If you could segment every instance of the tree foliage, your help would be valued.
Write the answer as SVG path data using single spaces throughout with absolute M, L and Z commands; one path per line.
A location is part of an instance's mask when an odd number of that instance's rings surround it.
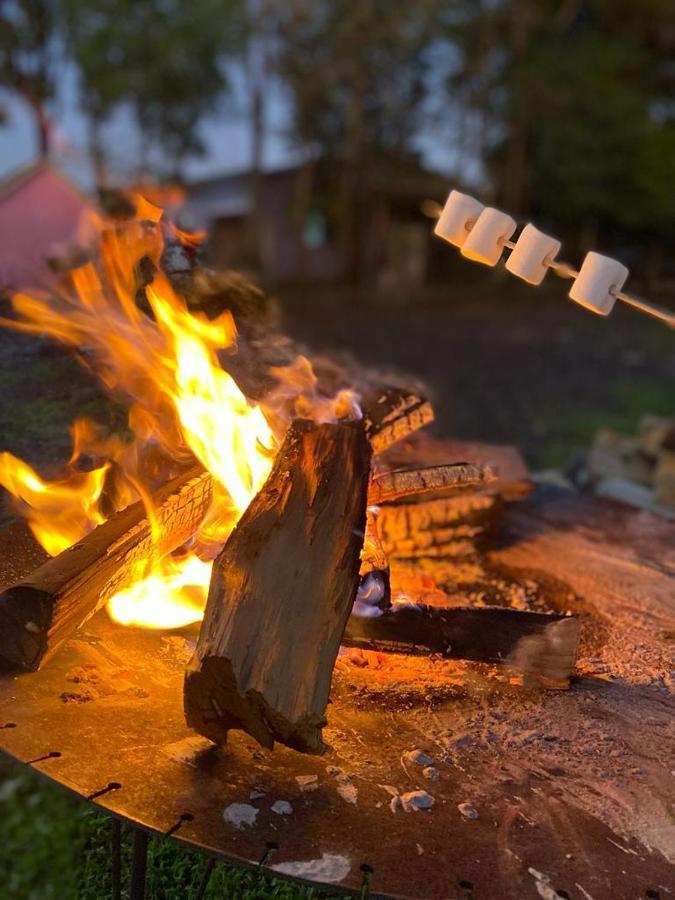
M 372 204 L 374 182 L 384 167 L 400 169 L 411 163 L 415 150 L 415 141 L 424 117 L 430 62 L 428 52 L 436 32 L 440 0 L 420 0 L 412 5 L 408 0 L 290 0 L 282 5 L 271 4 L 277 42 L 276 67 L 290 94 L 293 109 L 292 130 L 295 141 L 316 157 L 334 162 L 331 184 L 340 239 L 351 276 L 358 280 L 363 274 L 364 231 L 367 227 L 366 205 Z
M 58 26 L 58 4 L 52 0 L 0 0 L 0 83 L 16 93 L 29 105 L 34 114 L 36 124 L 39 153 L 42 158 L 48 155 L 50 144 L 50 130 L 46 108 L 48 103 L 54 97 L 57 60 Z
M 115 107 L 127 103 L 132 109 L 141 133 L 149 144 L 161 148 L 162 156 L 177 165 L 186 156 L 204 151 L 198 127 L 205 114 L 214 111 L 227 84 L 226 69 L 227 54 L 237 51 L 236 0 L 192 0 L 188 3 L 173 0 L 64 0 L 71 51 L 80 71 L 84 104 L 89 115 L 98 123 L 106 119 Z
M 496 199 L 512 211 L 540 210 L 571 227 L 591 222 L 648 230 L 675 226 L 675 202 L 671 199 L 674 170 L 672 159 L 675 123 L 673 52 L 675 48 L 675 6 L 668 0 L 647 0 L 639 4 L 625 0 L 496 0 L 492 2 L 464 2 L 448 21 L 448 37 L 460 50 L 460 61 L 449 86 L 484 121 L 482 157 L 493 183 Z

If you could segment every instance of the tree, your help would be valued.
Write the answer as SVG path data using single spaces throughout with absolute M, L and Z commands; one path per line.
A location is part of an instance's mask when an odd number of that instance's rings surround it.
M 51 138 L 47 106 L 54 96 L 57 67 L 59 60 L 59 5 L 57 0 L 0 0 L 0 82 L 26 102 L 34 115 L 39 157 L 43 159 L 49 155 Z
M 102 176 L 105 155 L 100 136 L 101 126 L 114 108 L 127 103 L 132 110 L 146 149 L 154 148 L 176 173 L 186 156 L 204 151 L 198 128 L 204 115 L 215 108 L 226 85 L 226 55 L 237 51 L 239 31 L 235 14 L 242 5 L 236 0 L 193 0 L 189 3 L 172 0 L 66 0 L 69 46 L 80 71 L 83 106 L 91 121 L 90 142 L 97 172 Z
M 334 193 L 340 241 L 352 280 L 360 280 L 364 275 L 365 213 L 372 200 L 373 175 L 385 164 L 410 162 L 428 88 L 428 51 L 433 39 L 437 12 L 442 4 L 434 0 L 324 0 L 290 0 L 276 9 L 275 30 L 278 40 L 277 69 L 289 89 L 293 106 L 293 126 L 297 143 L 314 156 L 334 161 L 337 174 Z
M 559 223 L 587 234 L 582 243 L 595 242 L 598 225 L 647 233 L 657 216 L 661 229 L 675 226 L 675 202 L 672 190 L 665 189 L 672 172 L 669 153 L 675 121 L 672 60 L 675 38 L 675 8 L 669 0 L 648 0 L 638 5 L 626 0 L 494 0 L 477 3 L 466 1 L 448 24 L 449 39 L 460 49 L 460 62 L 449 84 L 452 94 L 486 121 L 482 157 L 493 184 L 496 201 L 512 212 L 544 210 Z

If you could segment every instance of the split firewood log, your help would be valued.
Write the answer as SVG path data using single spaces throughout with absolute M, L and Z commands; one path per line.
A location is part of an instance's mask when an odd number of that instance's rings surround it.
M 197 647 L 186 673 L 184 695 L 186 720 L 193 729 L 215 742 L 224 743 L 231 728 L 244 730 L 269 749 L 277 740 L 303 752 L 321 753 L 324 749 L 322 735 L 332 673 L 344 629 L 358 589 L 361 546 L 363 542 L 371 451 L 362 422 L 317 425 L 298 419 L 291 426 L 265 485 L 248 507 L 214 564 L 207 605 Z
M 391 609 L 374 618 L 350 616 L 343 638 L 343 645 L 369 650 L 420 655 L 437 655 L 441 657 L 505 664 L 515 672 L 534 677 L 547 688 L 567 688 L 575 665 L 579 634 L 579 623 L 576 617 L 516 610 L 502 607 L 438 607 L 419 604 L 395 604 Z
M 486 491 L 480 490 L 432 500 L 384 504 L 379 507 L 378 520 L 378 532 L 384 550 L 388 557 L 412 558 L 439 554 L 452 556 L 463 555 L 462 548 L 466 548 L 468 553 L 480 552 L 488 543 L 499 523 L 504 506 L 500 498 Z
M 400 388 L 384 388 L 381 390 L 368 392 L 364 397 L 362 404 L 367 434 L 371 442 L 374 454 L 380 454 L 398 442 L 403 440 L 434 420 L 432 404 L 425 398 L 417 395 L 411 391 Z
M 210 505 L 212 496 L 212 478 L 198 465 L 170 481 L 151 496 L 158 530 L 154 535 L 143 503 L 139 501 L 115 514 L 67 550 L 38 567 L 29 577 L 5 589 L 0 595 L 0 658 L 13 666 L 34 670 L 67 639 L 114 594 L 131 583 L 138 575 L 138 569 L 156 553 L 163 555 L 179 547 L 193 536 Z
M 439 492 L 483 485 L 493 480 L 495 476 L 489 466 L 476 466 L 465 463 L 455 463 L 446 465 L 432 466 L 416 469 L 401 469 L 389 471 L 375 476 L 370 486 L 368 500 L 371 505 L 415 495 L 435 494 Z

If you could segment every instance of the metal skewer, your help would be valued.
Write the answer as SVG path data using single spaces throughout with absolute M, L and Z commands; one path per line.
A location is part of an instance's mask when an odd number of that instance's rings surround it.
M 671 329 L 675 329 L 675 311 L 670 310 L 623 291 L 610 291 L 612 296 L 643 313 L 663 323 Z M 552 270 L 558 277 L 575 280 L 580 274 L 570 263 L 555 259 L 545 262 L 546 266 Z M 439 219 L 443 207 L 434 200 L 425 200 L 422 204 L 422 213 L 432 219 Z M 504 247 L 510 250 L 514 250 L 517 242 L 510 240 L 503 241 Z

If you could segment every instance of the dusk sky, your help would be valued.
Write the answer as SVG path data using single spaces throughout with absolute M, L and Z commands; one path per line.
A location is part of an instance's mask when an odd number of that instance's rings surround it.
M 232 91 L 222 101 L 221 109 L 203 121 L 202 132 L 207 149 L 205 156 L 189 161 L 185 167 L 185 175 L 189 180 L 245 169 L 250 160 L 248 127 L 245 116 L 245 94 L 241 73 L 234 66 L 231 73 Z M 64 63 L 57 98 L 51 110 L 56 136 L 54 160 L 85 188 L 91 187 L 92 178 L 87 150 L 86 122 L 78 107 L 77 71 L 72 64 Z M 6 123 L 0 126 L 0 180 L 32 162 L 37 158 L 34 125 L 30 111 L 23 103 L 5 91 L 0 90 L 0 103 L 7 113 Z M 282 87 L 278 83 L 271 86 L 267 104 L 267 131 L 265 149 L 265 168 L 277 168 L 298 159 L 298 150 L 292 146 L 288 137 L 290 125 L 290 107 Z M 122 181 L 133 175 L 138 153 L 137 133 L 130 116 L 121 109 L 105 129 L 112 178 Z M 447 121 L 437 119 L 417 141 L 429 168 L 449 173 L 456 157 L 449 114 Z
M 235 171 L 246 167 L 249 160 L 249 143 L 240 79 L 234 72 L 232 95 L 224 98 L 221 111 L 204 121 L 202 130 L 207 148 L 206 156 L 189 161 L 185 173 L 191 178 L 206 177 L 226 171 Z M 73 65 L 65 64 L 57 98 L 51 111 L 57 137 L 55 159 L 75 179 L 85 187 L 89 186 L 91 179 L 86 139 L 86 122 L 78 107 L 77 73 Z M 33 119 L 29 109 L 19 100 L 5 91 L 0 91 L 0 102 L 7 112 L 7 120 L 0 128 L 0 179 L 35 161 L 36 149 Z M 114 176 L 122 178 L 133 170 L 138 149 L 136 129 L 129 115 L 121 109 L 106 128 L 111 168 Z M 288 107 L 279 89 L 272 89 L 267 111 L 268 125 L 265 165 L 269 167 L 280 167 L 293 159 L 294 153 L 283 133 L 288 120 Z

